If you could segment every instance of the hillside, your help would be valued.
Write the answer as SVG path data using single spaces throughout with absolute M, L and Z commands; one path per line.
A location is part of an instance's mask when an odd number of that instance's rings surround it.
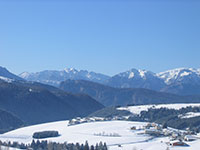
M 133 114 L 128 120 L 133 120 L 154 122 L 168 126 L 178 129 L 185 129 L 189 128 L 191 130 L 196 132 L 200 132 L 200 124 L 199 126 L 200 118 L 200 103 L 191 103 L 187 104 L 185 103 L 182 103 L 178 104 L 167 104 L 149 105 L 145 105 L 131 106 L 116 108 L 117 111 L 127 111 Z M 105 112 L 109 112 L 108 110 Z M 100 110 L 103 111 L 104 109 Z
M 130 106 L 122 107 L 110 107 L 104 108 L 93 113 L 88 116 L 89 117 L 97 117 L 109 119 L 111 118 L 115 119 L 117 118 L 121 120 L 136 121 L 142 121 L 154 122 L 170 127 L 183 130 L 190 129 L 190 131 L 195 132 L 199 132 L 200 134 L 200 123 L 199 125 L 200 119 L 200 103 L 188 103 L 190 104 L 182 103 L 175 103 L 177 104 L 173 104 L 143 105 Z
M 200 102 L 200 97 L 198 96 L 181 96 L 173 94 L 161 92 L 158 92 L 146 89 L 136 88 L 115 88 L 100 84 L 92 82 L 81 80 L 68 80 L 60 84 L 60 88 L 68 92 L 77 93 L 84 93 L 89 95 L 98 101 L 106 106 L 113 106 L 120 105 L 124 106 L 128 104 L 153 104 L 166 103 L 170 103 L 193 102 Z
M 0 108 L 8 111 L 16 115 L 27 124 L 34 124 L 46 122 L 62 120 L 67 119 L 78 116 L 84 116 L 104 107 L 104 106 L 99 103 L 90 97 L 86 95 L 82 94 L 76 94 L 76 95 L 68 93 L 56 88 L 51 86 L 45 85 L 39 83 L 19 81 L 7 82 L 0 80 Z
M 6 111 L 0 109 L 0 134 L 8 131 L 11 130 L 21 127 L 24 123 L 19 118 L 12 114 Z

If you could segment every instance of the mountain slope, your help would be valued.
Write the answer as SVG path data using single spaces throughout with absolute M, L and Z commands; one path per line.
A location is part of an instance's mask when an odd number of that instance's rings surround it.
M 78 116 L 84 116 L 89 114 L 99 109 L 103 108 L 103 105 L 102 105 L 87 95 L 79 94 L 76 95 L 65 92 L 56 88 L 38 83 L 28 83 L 23 81 L 17 82 L 15 81 L 10 83 L 0 80 L 0 108 L 11 112 L 16 115 L 27 124 L 33 124 L 53 121 L 67 119 Z
M 12 114 L 6 111 L 0 109 L 0 134 L 7 131 L 15 129 L 20 127 L 24 124 L 23 121 L 22 121 L 18 118 Z
M 68 80 L 60 84 L 60 88 L 66 91 L 74 93 L 84 93 L 89 95 L 94 98 L 98 101 L 106 106 L 111 106 L 133 104 L 151 104 L 166 103 L 170 103 L 191 102 L 200 102 L 200 97 L 198 96 L 178 96 L 178 95 L 161 92 L 158 92 L 146 89 L 136 88 L 115 88 L 96 83 L 82 80 Z
M 17 76 L 10 72 L 5 68 L 0 66 L 0 79 L 9 80 L 9 79 L 18 80 L 23 80 L 23 79 Z
M 25 72 L 19 75 L 21 77 L 29 81 L 35 81 L 50 85 L 57 86 L 61 83 L 60 82 L 64 81 L 68 79 L 79 80 L 87 80 L 96 82 L 101 83 L 103 83 L 110 77 L 99 73 L 91 72 L 89 72 L 85 70 L 77 70 L 73 68 L 68 68 L 70 69 L 65 69 L 61 71 L 58 71 L 48 70 L 35 73 L 31 73 Z

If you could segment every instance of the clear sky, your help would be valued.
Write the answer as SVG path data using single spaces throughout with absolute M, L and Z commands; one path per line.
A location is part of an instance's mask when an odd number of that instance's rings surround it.
M 179 67 L 187 67 L 200 68 L 200 1 L 196 0 L 100 0 L 85 0 L 81 1 L 73 0 L 48 0 L 20 0 L 16 1 L 12 0 L 0 0 L 0 66 L 4 66 L 12 72 L 18 74 L 24 71 L 34 72 L 48 69 L 59 70 L 70 67 L 103 73 L 111 75 L 133 68 L 150 70 L 154 72 L 158 72 Z

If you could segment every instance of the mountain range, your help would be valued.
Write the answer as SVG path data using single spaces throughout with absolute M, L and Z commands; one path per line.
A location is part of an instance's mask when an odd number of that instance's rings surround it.
M 98 73 L 86 71 L 87 70 L 77 70 L 73 68 L 67 68 L 61 71 L 51 70 L 47 70 L 39 72 L 33 73 L 24 72 L 19 75 L 22 78 L 29 81 L 34 81 L 55 86 L 59 87 L 60 82 L 64 81 L 68 79 L 77 80 L 86 80 L 95 82 L 100 83 L 105 83 L 109 78 L 109 76 Z
M 88 71 L 84 70 L 78 70 L 71 68 L 69 69 L 65 69 L 61 71 L 54 71 L 48 70 L 35 73 L 29 73 L 25 72 L 19 75 L 22 78 L 29 81 L 34 81 L 59 87 L 61 82 L 69 79 L 72 80 L 85 80 L 99 83 L 113 87 L 118 88 L 143 88 L 153 90 L 181 95 L 200 95 L 200 69 L 186 68 L 181 68 L 170 70 L 164 72 L 158 73 L 154 73 L 150 71 L 133 69 L 117 74 L 111 77 L 103 74 Z

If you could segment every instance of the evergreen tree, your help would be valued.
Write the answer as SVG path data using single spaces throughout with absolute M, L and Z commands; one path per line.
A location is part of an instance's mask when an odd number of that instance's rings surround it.
M 89 150 L 89 145 L 87 141 L 85 143 L 84 150 Z
M 107 146 L 105 142 L 104 141 L 104 146 L 103 144 L 104 150 L 107 150 Z
M 90 150 L 95 150 L 94 146 L 92 145 L 91 144 Z

